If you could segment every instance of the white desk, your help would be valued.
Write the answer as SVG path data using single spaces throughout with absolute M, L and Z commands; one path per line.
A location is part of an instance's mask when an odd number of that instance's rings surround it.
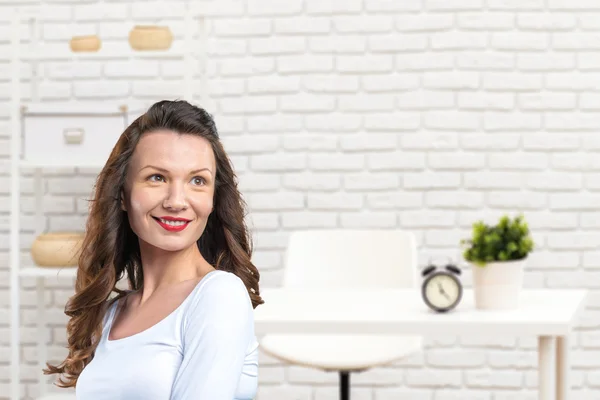
M 279 288 L 261 290 L 261 296 L 266 302 L 255 310 L 255 327 L 257 336 L 270 333 L 290 333 L 339 334 L 343 333 L 426 336 L 439 334 L 463 336 L 488 336 L 501 335 L 524 336 L 529 335 L 538 337 L 539 373 L 539 400 L 555 399 L 560 400 L 569 400 L 570 382 L 569 336 L 578 317 L 585 307 L 586 290 L 525 290 L 522 295 L 520 310 L 506 311 L 482 311 L 474 308 L 474 297 L 471 290 L 465 290 L 461 303 L 450 313 L 438 314 L 429 310 L 421 299 L 420 290 L 408 289 L 351 290 L 347 289 L 296 289 Z M 552 365 L 552 349 L 556 350 L 556 363 Z

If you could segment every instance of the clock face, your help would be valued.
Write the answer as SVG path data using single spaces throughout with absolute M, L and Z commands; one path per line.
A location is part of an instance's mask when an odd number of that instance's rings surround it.
M 423 288 L 423 295 L 426 302 L 432 308 L 437 311 L 447 311 L 455 307 L 461 299 L 462 293 L 462 287 L 458 279 L 454 275 L 443 272 L 441 273 L 435 273 L 426 279 Z

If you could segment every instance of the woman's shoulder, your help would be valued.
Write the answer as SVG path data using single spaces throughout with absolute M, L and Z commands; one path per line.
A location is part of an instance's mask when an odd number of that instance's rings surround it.
M 229 304 L 234 303 L 245 306 L 249 302 L 251 305 L 249 295 L 245 285 L 242 280 L 238 276 L 231 272 L 223 270 L 214 270 L 205 276 L 198 285 L 197 292 L 194 296 L 194 303 L 207 305 L 205 303 L 222 304 L 225 302 Z
M 216 269 L 207 274 L 202 280 L 206 279 L 207 287 L 209 284 L 214 285 L 227 286 L 227 285 L 235 287 L 240 285 L 244 286 L 243 282 L 235 273 L 228 271 Z M 210 280 L 213 283 L 209 283 Z

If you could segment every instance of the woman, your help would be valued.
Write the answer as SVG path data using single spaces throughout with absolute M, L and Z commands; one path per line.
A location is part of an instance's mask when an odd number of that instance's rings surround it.
M 67 325 L 69 356 L 58 366 L 48 366 L 44 373 L 65 375 L 56 384 L 61 387 L 75 387 L 77 400 L 125 399 L 226 400 L 254 398 L 257 389 L 258 345 L 254 332 L 253 309 L 263 302 L 259 293 L 259 272 L 251 261 L 251 244 L 244 221 L 244 203 L 237 188 L 237 180 L 229 160 L 219 140 L 214 121 L 207 112 L 184 101 L 162 101 L 155 104 L 123 132 L 98 178 L 88 220 L 79 263 L 74 296 L 66 303 L 65 312 L 71 319 Z M 130 290 L 122 291 L 115 286 L 126 272 Z M 117 294 L 113 299 L 108 299 L 113 291 Z

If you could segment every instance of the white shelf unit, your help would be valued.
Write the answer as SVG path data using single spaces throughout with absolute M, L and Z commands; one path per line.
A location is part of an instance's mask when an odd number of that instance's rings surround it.
M 40 102 L 37 87 L 37 65 L 45 57 L 39 46 L 40 25 L 43 21 L 45 5 L 38 8 L 14 9 L 11 18 L 11 74 L 10 131 L 11 142 L 10 165 L 11 186 L 10 211 L 10 340 L 11 346 L 10 357 L 10 400 L 20 400 L 20 362 L 20 298 L 21 278 L 36 278 L 37 308 L 39 391 L 39 400 L 75 400 L 74 391 L 66 389 L 64 394 L 47 393 L 45 380 L 42 371 L 45 366 L 47 351 L 45 340 L 44 296 L 46 280 L 59 278 L 72 279 L 76 277 L 76 267 L 42 267 L 34 265 L 20 265 L 20 181 L 23 168 L 33 169 L 34 179 L 36 221 L 44 221 L 42 179 L 42 169 L 48 167 L 78 167 L 101 168 L 120 134 L 133 118 L 147 108 L 141 105 L 108 103 L 83 104 L 79 102 L 47 103 Z M 168 51 L 154 52 L 132 52 L 128 58 L 164 57 L 182 59 L 184 66 L 181 93 L 174 93 L 172 97 L 193 101 L 194 88 L 193 77 L 196 66 L 201 73 L 199 92 L 201 100 L 205 100 L 206 86 L 205 52 L 206 46 L 205 20 L 201 8 L 189 6 L 182 17 L 185 23 L 184 42 L 174 55 Z M 32 64 L 32 101 L 24 102 L 21 91 L 21 66 L 25 59 Z M 97 53 L 69 53 L 69 60 L 102 58 L 102 49 Z M 32 40 L 24 46 L 21 30 L 22 24 L 29 24 Z M 66 143 L 65 134 L 76 141 L 85 138 L 77 144 Z M 41 226 L 36 229 L 36 235 L 44 230 Z M 194 40 L 194 26 L 199 38 Z

